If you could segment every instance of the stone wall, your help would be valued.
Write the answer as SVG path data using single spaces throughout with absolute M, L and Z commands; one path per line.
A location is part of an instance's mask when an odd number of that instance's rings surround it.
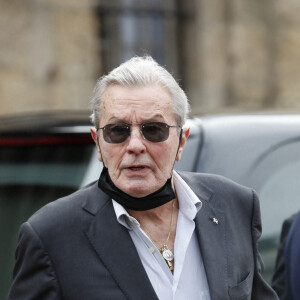
M 0 0 L 0 23 L 1 27 L 0 38 L 0 115 L 4 114 L 63 109 L 87 109 L 87 103 L 96 78 L 101 71 L 101 66 L 98 33 L 98 23 L 94 13 L 92 1 L 68 0 L 61 1 L 45 0 Z
M 222 1 L 216 0 L 196 0 L 194 19 L 193 38 L 189 40 L 190 44 L 196 47 L 194 61 L 195 65 L 187 85 L 193 107 L 194 113 L 228 110 L 287 110 L 291 111 L 300 109 L 300 2 L 296 0 L 283 1 L 277 0 L 226 0 Z
M 182 0 L 178 0 L 180 10 L 184 11 L 185 16 L 179 23 L 178 46 L 181 81 L 191 101 L 193 114 L 231 110 L 249 110 L 282 109 L 295 110 L 300 108 L 300 2 L 296 0 Z M 0 0 L 0 99 L 0 115 L 37 111 L 54 110 L 86 110 L 89 97 L 96 80 L 102 73 L 100 23 L 99 17 L 95 13 L 95 6 L 105 2 L 98 0 L 9 0 Z

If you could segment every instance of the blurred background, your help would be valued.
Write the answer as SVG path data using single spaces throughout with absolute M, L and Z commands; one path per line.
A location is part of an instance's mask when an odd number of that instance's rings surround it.
M 11 282 L 19 226 L 37 209 L 48 202 L 72 192 L 98 176 L 101 166 L 97 165 L 94 145 L 89 133 L 88 102 L 93 88 L 98 78 L 134 55 L 150 54 L 173 74 L 190 99 L 193 116 L 217 114 L 272 113 L 300 112 L 300 0 L 123 0 L 0 0 L 0 229 L 0 299 L 5 298 Z M 276 228 L 276 233 L 265 237 L 265 253 L 263 257 L 269 271 L 266 279 L 271 280 L 279 239 L 280 227 L 283 219 L 300 208 L 298 198 L 298 180 L 300 172 L 300 118 L 251 120 L 243 118 L 233 122 L 227 119 L 205 120 L 191 123 L 193 130 L 185 157 L 180 167 L 185 170 L 215 172 L 224 175 L 256 189 L 262 198 L 263 227 L 267 230 Z M 281 213 L 282 202 L 287 190 L 292 191 L 289 199 L 293 204 L 283 206 L 289 209 L 278 218 L 273 209 Z M 261 186 L 265 179 L 270 195 Z M 257 186 L 250 181 L 252 177 L 260 180 Z M 273 174 L 277 178 L 270 186 Z M 288 185 L 282 184 L 284 177 Z
M 65 110 L 87 110 L 87 104 L 96 79 L 133 55 L 151 54 L 155 59 L 173 73 L 189 96 L 192 107 L 192 114 L 228 111 L 292 110 L 300 108 L 300 85 L 298 81 L 300 77 L 300 2 L 296 0 L 281 1 L 277 0 L 135 0 L 9 0 L 0 0 L 0 24 L 2 29 L 0 35 L 0 115 Z

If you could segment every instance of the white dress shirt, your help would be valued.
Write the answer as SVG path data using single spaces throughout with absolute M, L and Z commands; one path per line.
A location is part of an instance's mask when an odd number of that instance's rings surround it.
M 173 175 L 174 183 L 179 204 L 179 208 L 174 249 L 174 268 L 173 275 L 160 252 L 148 236 L 141 228 L 139 222 L 134 218 L 128 214 L 124 207 L 113 200 L 114 209 L 119 223 L 127 228 L 134 243 L 140 258 L 150 281 L 159 299 L 164 300 L 210 300 L 208 284 L 197 237 L 196 236 L 194 219 L 198 211 L 201 209 L 202 203 L 181 177 L 173 170 Z

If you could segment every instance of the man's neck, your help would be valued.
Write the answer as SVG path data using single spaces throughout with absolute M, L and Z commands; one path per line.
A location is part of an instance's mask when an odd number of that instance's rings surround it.
M 162 248 L 166 243 L 168 247 L 173 253 L 174 249 L 174 244 L 176 233 L 177 222 L 179 206 L 178 205 L 178 201 L 175 197 L 175 199 L 159 207 L 145 211 L 136 211 L 127 209 L 128 213 L 133 217 L 138 220 L 142 229 L 148 236 L 156 246 L 158 249 Z
M 165 203 L 165 204 L 155 208 L 144 211 L 139 211 L 128 209 L 126 209 L 129 214 L 133 217 L 142 222 L 144 222 L 163 223 L 169 220 L 172 212 L 174 200 L 176 202 L 174 207 L 178 207 L 178 203 L 177 199 L 174 199 L 169 202 Z

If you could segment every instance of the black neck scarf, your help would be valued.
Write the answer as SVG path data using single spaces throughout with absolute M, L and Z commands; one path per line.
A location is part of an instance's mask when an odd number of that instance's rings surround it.
M 170 201 L 175 198 L 175 194 L 172 187 L 171 178 L 169 178 L 165 184 L 158 190 L 153 193 L 148 195 L 144 197 L 137 198 L 130 195 L 124 192 L 117 187 L 115 185 L 112 181 L 109 174 L 108 169 L 104 166 L 101 173 L 100 177 L 98 181 L 98 187 L 104 191 L 108 195 L 124 207 L 128 209 L 139 211 L 143 211 L 155 208 L 160 206 Z

